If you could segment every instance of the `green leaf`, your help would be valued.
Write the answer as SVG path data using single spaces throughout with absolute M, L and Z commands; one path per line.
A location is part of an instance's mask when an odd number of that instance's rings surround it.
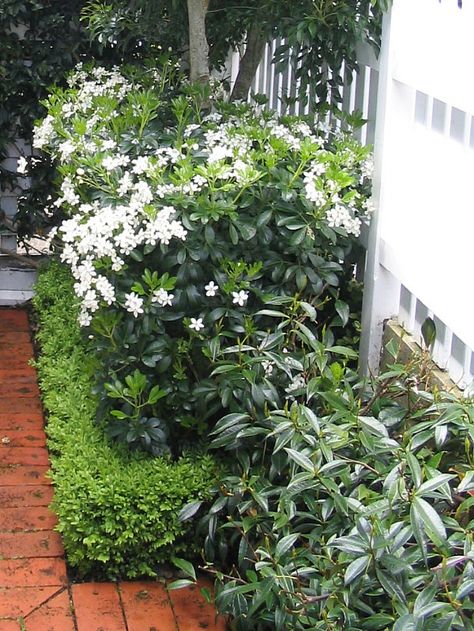
M 406 604 L 406 597 L 404 591 L 402 587 L 397 581 L 397 575 L 389 575 L 377 568 L 376 573 L 377 578 L 384 589 L 389 595 L 398 599 L 401 603 Z
M 463 478 L 461 482 L 457 488 L 457 491 L 460 492 L 472 490 L 474 490 L 474 471 L 471 470 L 466 473 Z
M 310 472 L 315 473 L 315 467 L 312 461 L 305 455 L 298 451 L 289 448 L 285 448 L 285 450 L 293 461 L 297 463 L 301 467 Z
M 427 546 L 427 542 L 423 524 L 422 518 L 413 501 L 410 508 L 410 521 L 413 531 L 415 537 L 420 547 L 425 564 L 428 565 Z
M 335 303 L 335 307 L 337 312 L 340 317 L 342 322 L 342 326 L 346 325 L 349 319 L 350 312 L 350 308 L 348 304 L 340 300 L 336 300 Z
M 151 390 L 148 399 L 148 403 L 151 405 L 155 404 L 158 400 L 164 397 L 166 397 L 166 392 L 162 390 L 161 390 L 160 386 L 156 385 Z
M 352 349 L 346 347 L 340 346 L 335 346 L 325 349 L 329 352 L 340 355 L 350 358 L 357 359 L 358 357 L 358 353 Z
M 300 533 L 293 533 L 286 536 L 279 540 L 276 546 L 275 551 L 275 559 L 278 561 L 289 549 L 293 547 L 295 543 L 300 536 Z
M 461 600 L 473 592 L 474 592 L 474 580 L 472 579 L 464 582 L 460 585 L 457 592 L 456 593 L 455 599 L 457 600 Z
M 447 538 L 445 527 L 439 515 L 429 503 L 423 499 L 415 497 L 412 504 L 414 508 L 415 508 L 423 526 L 422 526 L 426 534 L 436 546 L 442 546 Z
M 422 473 L 420 465 L 415 455 L 411 453 L 410 448 L 406 449 L 406 460 L 412 474 L 414 484 L 417 489 L 420 486 L 422 481 Z
M 359 423 L 362 425 L 363 429 L 367 429 L 370 433 L 376 436 L 388 437 L 388 433 L 387 429 L 383 423 L 373 417 L 358 417 Z
M 428 494 L 435 490 L 444 485 L 457 476 L 450 474 L 440 474 L 426 481 L 417 488 L 416 493 L 417 496 L 423 496 L 424 494 Z
M 436 333 L 437 335 L 436 327 L 435 323 L 433 319 L 428 316 L 423 323 L 421 330 L 422 335 L 426 348 L 430 348 L 434 343 L 436 339 Z
M 191 577 L 196 582 L 196 575 L 194 567 L 190 562 L 184 559 L 172 556 L 170 560 L 175 566 L 181 570 L 187 575 Z
M 392 631 L 416 631 L 417 627 L 416 619 L 410 614 L 406 614 L 397 620 L 393 626 Z
M 358 558 L 353 561 L 347 566 L 344 577 L 344 583 L 346 586 L 355 580 L 355 579 L 366 571 L 370 558 L 369 556 L 365 555 Z
M 223 417 L 217 422 L 215 427 L 211 435 L 220 433 L 229 428 L 239 424 L 245 420 L 249 420 L 249 415 L 245 413 L 232 413 Z
M 170 590 L 174 590 L 179 589 L 190 586 L 195 584 L 195 582 L 191 580 L 187 579 L 181 579 L 174 581 L 171 583 L 167 584 L 167 589 Z
M 300 305 L 305 312 L 307 314 L 311 321 L 315 321 L 317 317 L 317 313 L 315 308 L 310 304 L 304 301 L 301 301 Z
M 178 514 L 179 521 L 185 521 L 189 519 L 195 515 L 204 502 L 200 501 L 197 501 L 189 503 L 182 508 Z
M 438 588 L 436 581 L 434 581 L 419 593 L 415 601 L 413 611 L 414 615 L 419 616 L 419 612 L 427 605 L 432 603 L 435 598 L 436 593 Z

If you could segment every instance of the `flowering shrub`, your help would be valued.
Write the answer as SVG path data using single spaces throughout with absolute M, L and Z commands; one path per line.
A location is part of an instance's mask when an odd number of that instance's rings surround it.
M 80 322 L 92 335 L 103 366 L 101 414 L 112 414 L 111 434 L 156 451 L 167 448 L 176 433 L 170 431 L 172 422 L 179 422 L 182 430 L 193 429 L 202 433 L 224 413 L 253 403 L 242 399 L 243 385 L 226 378 L 225 359 L 255 347 L 267 354 L 240 376 L 261 400 L 288 398 L 306 382 L 307 374 L 293 374 L 302 347 L 293 327 L 306 321 L 309 333 L 333 348 L 352 318 L 347 299 L 352 283 L 357 237 L 371 210 L 367 196 L 371 164 L 368 150 L 343 133 L 333 134 L 321 122 L 258 113 L 247 106 L 216 102 L 211 114 L 201 115 L 199 96 L 185 92 L 169 101 L 168 94 L 176 69 L 171 65 L 143 73 L 79 69 L 70 79 L 70 89 L 54 91 L 47 104 L 49 113 L 35 131 L 35 146 L 48 152 L 59 165 L 60 194 L 53 204 L 68 215 L 56 231 L 63 261 L 71 267 L 80 304 Z M 275 319 L 283 316 L 292 326 L 274 331 Z

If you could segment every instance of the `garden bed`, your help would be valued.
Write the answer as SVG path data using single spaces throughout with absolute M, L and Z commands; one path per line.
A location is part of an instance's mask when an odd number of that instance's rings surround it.
M 62 266 L 54 264 L 39 275 L 34 303 L 39 326 L 37 337 L 41 353 L 36 363 L 44 406 L 47 414 L 47 432 L 52 468 L 51 475 L 55 490 L 53 508 L 57 515 L 69 565 L 77 575 L 113 578 L 131 578 L 157 575 L 160 564 L 182 554 L 192 558 L 199 552 L 199 543 L 193 534 L 193 528 L 178 522 L 178 511 L 189 501 L 209 496 L 209 487 L 218 472 L 215 458 L 199 450 L 192 451 L 173 462 L 168 457 L 154 458 L 143 452 L 130 452 L 124 445 L 110 443 L 96 419 L 97 400 L 92 391 L 97 360 L 80 335 L 70 276 Z

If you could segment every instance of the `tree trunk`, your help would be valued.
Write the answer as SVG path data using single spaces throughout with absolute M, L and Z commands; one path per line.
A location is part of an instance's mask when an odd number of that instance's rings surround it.
M 238 75 L 231 95 L 231 100 L 246 100 L 253 79 L 263 54 L 266 42 L 266 39 L 262 33 L 258 24 L 254 23 L 251 27 L 248 33 L 245 53 L 240 63 Z
M 204 84 L 209 82 L 210 71 L 209 70 L 209 48 L 206 36 L 205 20 L 207 11 L 209 4 L 209 0 L 187 0 L 189 31 L 190 74 L 190 82 Z

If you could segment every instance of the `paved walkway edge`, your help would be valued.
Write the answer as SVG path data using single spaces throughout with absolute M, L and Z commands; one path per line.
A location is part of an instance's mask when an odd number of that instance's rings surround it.
M 213 606 L 207 603 L 199 587 L 210 587 L 209 581 L 201 580 L 199 585 L 168 592 L 165 583 L 151 581 L 108 583 L 85 583 L 71 584 L 68 580 L 61 537 L 55 530 L 56 518 L 49 508 L 54 490 L 48 477 L 49 463 L 44 426 L 44 420 L 35 371 L 29 364 L 33 351 L 27 314 L 24 310 L 0 308 L 0 627 L 0 631 L 201 631 L 225 631 L 226 625 L 222 618 L 217 619 Z

